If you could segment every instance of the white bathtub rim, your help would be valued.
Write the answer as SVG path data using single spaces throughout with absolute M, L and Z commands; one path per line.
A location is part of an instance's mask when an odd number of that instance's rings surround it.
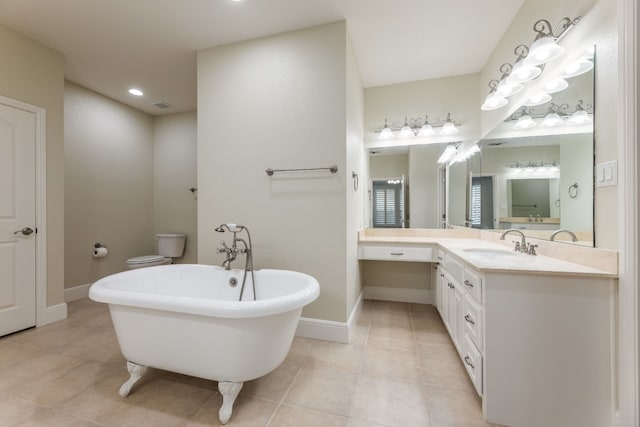
M 110 288 L 107 286 L 121 276 L 138 270 L 132 270 L 114 274 L 99 280 L 92 285 L 89 291 L 89 298 L 95 301 L 110 304 L 114 304 L 192 314 L 214 317 L 229 318 L 250 318 L 267 316 L 297 309 L 314 301 L 319 295 L 319 285 L 316 279 L 304 273 L 286 270 L 262 269 L 261 272 L 268 273 L 283 273 L 296 276 L 307 283 L 303 288 L 295 292 L 274 298 L 254 301 L 234 301 L 207 299 L 203 298 L 155 294 Z M 155 269 L 186 268 L 190 265 L 181 264 L 174 266 L 164 266 L 148 267 Z M 220 269 L 221 267 L 192 264 L 198 268 Z

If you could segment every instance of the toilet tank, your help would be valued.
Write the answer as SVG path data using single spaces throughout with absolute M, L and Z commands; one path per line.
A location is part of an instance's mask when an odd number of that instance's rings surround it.
M 166 257 L 177 258 L 181 257 L 183 255 L 185 244 L 186 239 L 186 235 L 181 233 L 167 233 L 165 234 L 156 234 L 157 248 L 157 252 L 158 254 Z

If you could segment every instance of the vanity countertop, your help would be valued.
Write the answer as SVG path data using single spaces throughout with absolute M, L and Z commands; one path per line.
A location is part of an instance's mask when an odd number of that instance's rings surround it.
M 539 245 L 536 256 L 515 252 L 511 241 L 520 238 L 514 235 L 509 235 L 506 241 L 499 241 L 499 233 L 489 233 L 478 230 L 455 229 L 451 230 L 420 230 L 406 229 L 403 233 L 398 230 L 382 232 L 368 229 L 359 232 L 359 244 L 418 245 L 436 245 L 451 253 L 476 270 L 483 272 L 518 273 L 617 278 L 617 252 L 595 248 L 588 248 L 556 242 L 547 242 L 534 239 L 527 239 Z M 574 262 L 581 259 L 582 263 Z

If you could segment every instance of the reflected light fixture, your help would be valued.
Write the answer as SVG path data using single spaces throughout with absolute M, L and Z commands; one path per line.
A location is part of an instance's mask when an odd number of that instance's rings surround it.
M 569 78 L 577 76 L 585 73 L 593 69 L 594 65 L 592 61 L 588 59 L 581 58 L 564 68 L 562 75 L 563 78 Z
M 446 164 L 450 162 L 455 157 L 457 153 L 457 149 L 455 145 L 451 144 L 450 144 L 448 145 L 447 145 L 437 161 L 438 164 Z
M 522 114 L 517 119 L 516 124 L 515 122 L 514 129 L 520 130 L 534 128 L 537 124 L 533 119 L 531 115 L 531 111 L 526 108 L 527 107 L 522 107 L 520 114 Z
M 559 92 L 566 89 L 569 85 L 567 81 L 562 78 L 557 78 L 552 80 L 545 84 L 544 88 L 547 93 L 551 94 Z
M 545 19 L 540 19 L 534 24 L 533 28 L 537 35 L 529 50 L 529 54 L 525 60 L 528 65 L 538 65 L 547 63 L 559 57 L 564 52 L 564 48 L 557 43 L 560 38 L 572 27 L 580 20 L 580 16 L 573 20 L 565 16 L 554 29 L 549 21 Z
M 533 95 L 533 96 L 523 103 L 523 105 L 528 106 L 535 106 L 544 104 L 548 102 L 552 99 L 551 95 L 545 92 L 539 92 Z
M 592 123 L 593 119 L 591 115 L 589 115 L 583 106 L 583 100 L 579 100 L 577 106 L 576 104 L 576 109 L 567 120 L 567 123 L 571 125 L 576 125 Z M 586 108 L 591 110 L 591 105 L 587 105 Z
M 564 122 L 559 113 L 561 106 L 551 103 L 549 108 L 549 112 L 545 116 L 541 124 L 542 127 L 553 127 L 558 126 L 564 123 Z M 563 106 L 567 106 L 564 103 Z

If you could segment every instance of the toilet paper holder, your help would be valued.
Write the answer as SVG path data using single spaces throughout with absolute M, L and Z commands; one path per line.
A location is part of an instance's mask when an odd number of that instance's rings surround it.
M 107 248 L 106 245 L 103 244 L 98 242 L 94 244 L 94 248 L 105 248 L 105 249 Z

